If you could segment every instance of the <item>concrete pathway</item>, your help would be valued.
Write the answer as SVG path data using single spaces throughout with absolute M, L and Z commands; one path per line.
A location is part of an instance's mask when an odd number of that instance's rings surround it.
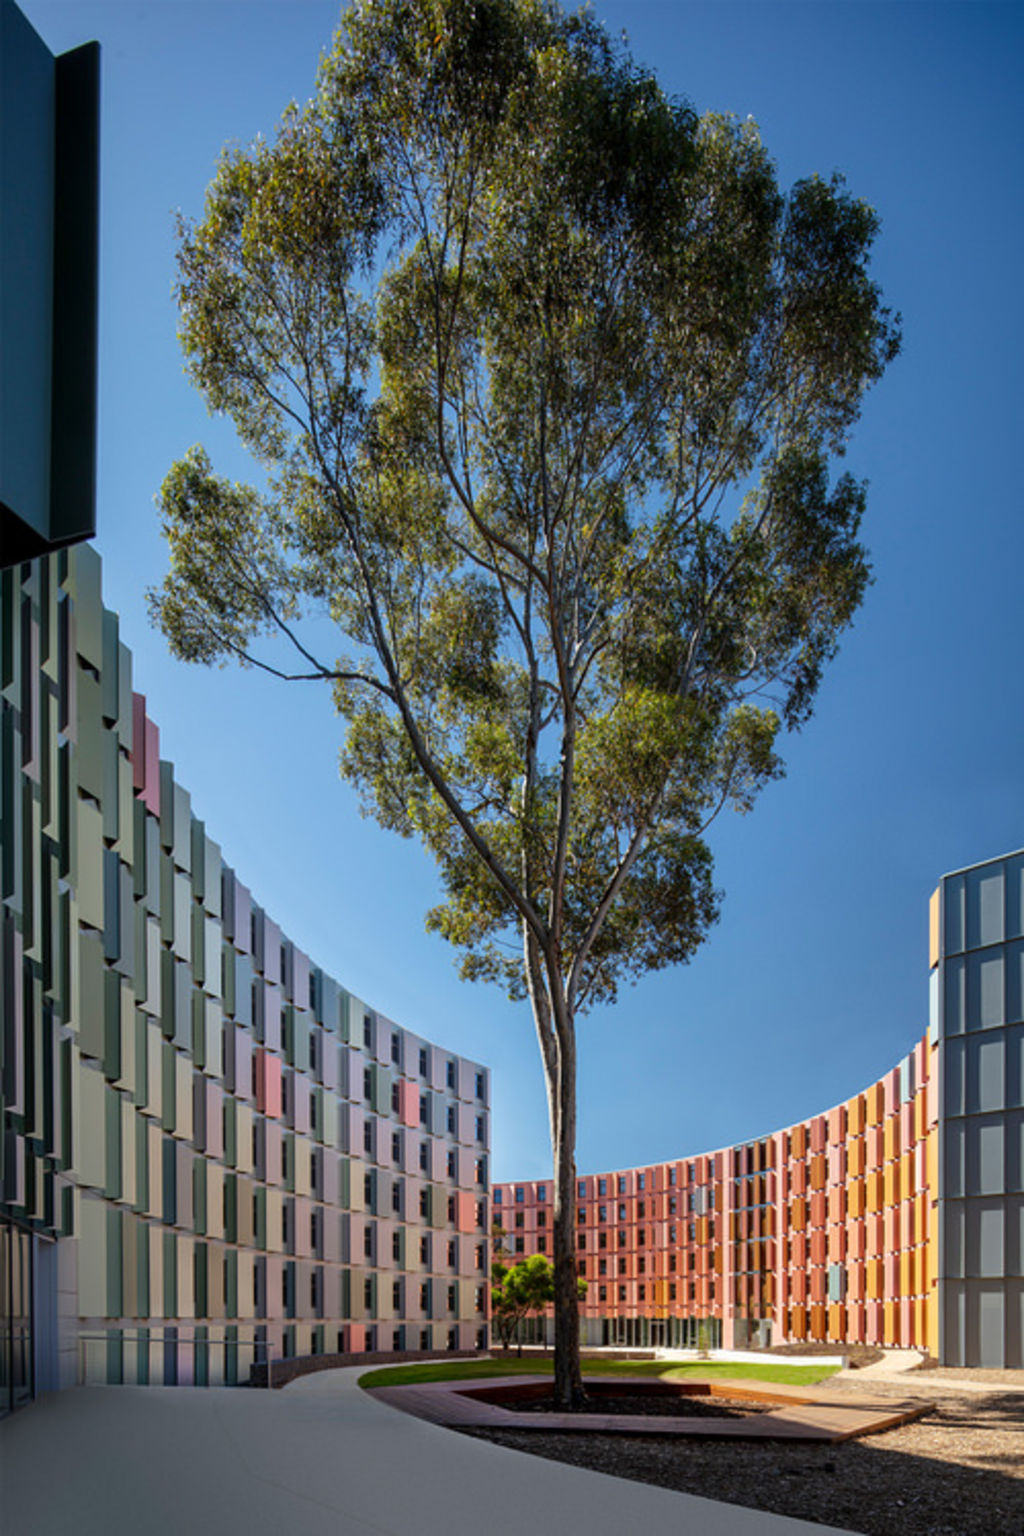
M 824 1529 L 811 1523 L 741 1508 L 585 1471 L 481 1442 L 400 1413 L 355 1387 L 360 1367 L 304 1377 L 282 1390 L 89 1387 L 51 1395 L 0 1423 L 0 1536 L 234 1536 L 480 1536 L 575 1536 L 630 1536 L 796 1536 Z
M 925 1358 L 923 1354 L 913 1349 L 888 1349 L 883 1351 L 883 1359 L 848 1373 L 859 1381 L 873 1378 L 888 1379 L 915 1369 Z

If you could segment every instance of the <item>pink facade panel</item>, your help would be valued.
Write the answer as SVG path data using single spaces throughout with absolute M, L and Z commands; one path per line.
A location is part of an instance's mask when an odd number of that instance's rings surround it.
M 399 1119 L 404 1126 L 415 1127 L 419 1126 L 420 1103 L 420 1090 L 417 1082 L 402 1079 L 399 1083 Z

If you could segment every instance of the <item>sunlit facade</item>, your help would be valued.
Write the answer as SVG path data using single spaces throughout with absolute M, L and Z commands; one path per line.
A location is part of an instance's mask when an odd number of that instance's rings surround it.
M 577 1268 L 589 1287 L 582 1308 L 582 1337 L 589 1344 L 737 1347 L 802 1342 L 861 1343 L 926 1350 L 946 1363 L 1020 1368 L 1024 1362 L 1024 854 L 1018 853 L 945 876 L 932 898 L 930 913 L 931 1004 L 929 1030 L 902 1061 L 877 1082 L 835 1107 L 760 1139 L 675 1161 L 587 1176 L 578 1181 L 576 1215 Z M 495 1185 L 492 1210 L 511 1258 L 552 1251 L 550 1180 Z M 534 1331 L 550 1333 L 550 1318 Z

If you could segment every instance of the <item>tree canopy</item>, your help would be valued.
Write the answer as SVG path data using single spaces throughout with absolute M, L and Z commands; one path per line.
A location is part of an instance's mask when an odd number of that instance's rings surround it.
M 437 861 L 443 893 L 427 922 L 462 951 L 462 971 L 529 997 L 546 1072 L 555 1162 L 555 1254 L 561 1399 L 581 1390 L 571 1355 L 576 1291 L 572 1231 L 576 1016 L 640 974 L 690 959 L 718 914 L 707 828 L 725 805 L 744 811 L 781 768 L 778 735 L 807 721 L 824 668 L 863 597 L 869 569 L 859 535 L 865 489 L 849 475 L 829 478 L 869 387 L 898 350 L 898 330 L 867 270 L 877 217 L 836 178 L 810 177 L 783 194 L 753 122 L 692 112 L 610 40 L 590 12 L 568 15 L 547 0 L 384 0 L 347 11 L 308 106 L 287 111 L 275 142 L 225 151 L 198 224 L 181 224 L 178 294 L 187 367 L 214 412 L 227 413 L 263 471 L 258 489 L 227 483 L 196 448 L 170 470 L 160 495 L 172 566 L 152 608 L 176 655 L 198 662 L 238 660 L 329 685 L 347 728 L 340 766 L 383 827 L 421 839 Z M 321 655 L 301 625 L 312 614 L 328 615 L 340 635 L 339 655 Z

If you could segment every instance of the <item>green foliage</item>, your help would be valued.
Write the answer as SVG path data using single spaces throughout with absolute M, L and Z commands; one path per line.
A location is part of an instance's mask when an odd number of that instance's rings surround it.
M 347 12 L 310 106 L 287 112 L 276 143 L 225 152 L 199 225 L 182 225 L 179 290 L 187 366 L 214 410 L 227 412 L 267 473 L 266 495 L 218 481 L 200 449 L 172 469 L 161 497 L 173 568 L 152 608 L 178 655 L 203 662 L 254 653 L 257 638 L 294 640 L 299 612 L 326 608 L 352 653 L 325 663 L 305 652 L 296 675 L 328 679 L 350 727 L 341 767 L 385 826 L 423 839 L 439 863 L 446 895 L 429 924 L 465 951 L 465 974 L 502 979 L 516 997 L 527 989 L 523 939 L 565 978 L 572 1011 L 612 998 L 621 979 L 689 958 L 718 912 L 705 830 L 723 804 L 745 809 L 780 768 L 776 732 L 806 720 L 824 666 L 862 597 L 868 569 L 857 535 L 864 494 L 847 476 L 829 488 L 826 455 L 841 450 L 865 389 L 896 351 L 897 334 L 866 271 L 876 216 L 834 180 L 808 179 L 783 197 L 753 124 L 696 115 L 611 44 L 594 19 L 526 0 L 394 0 Z
M 492 1327 L 506 1350 L 518 1335 L 521 1322 L 530 1315 L 541 1312 L 555 1301 L 555 1278 L 552 1263 L 541 1253 L 510 1264 L 506 1264 L 505 1231 L 496 1222 L 492 1229 L 492 1251 L 490 1305 Z M 587 1291 L 587 1282 L 582 1278 L 577 1281 L 577 1297 L 583 1300 Z

